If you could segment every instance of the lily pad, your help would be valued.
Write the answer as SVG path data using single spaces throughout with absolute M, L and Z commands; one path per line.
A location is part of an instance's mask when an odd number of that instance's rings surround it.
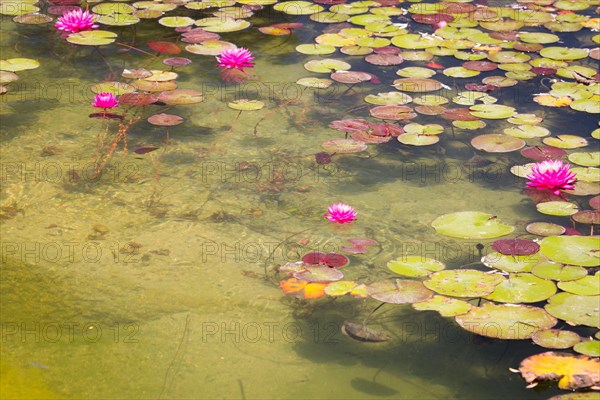
M 175 89 L 177 90 L 163 91 L 159 96 L 159 100 L 165 103 L 165 104 L 174 105 L 193 104 L 202 102 L 204 100 L 202 92 L 196 90 L 190 89 Z
M 435 219 L 432 223 L 433 228 L 439 233 L 448 236 L 467 239 L 478 239 L 495 238 L 509 234 L 514 231 L 514 227 L 501 223 L 497 217 L 493 215 L 481 212 L 471 211 L 462 211 L 443 215 Z
M 4 71 L 15 72 L 26 70 L 34 69 L 39 67 L 40 65 L 39 61 L 33 59 L 25 58 L 10 58 L 12 59 L 0 60 L 0 70 Z
M 600 265 L 600 251 L 597 250 L 600 248 L 600 237 L 596 236 L 587 237 L 581 236 L 551 236 L 543 239 L 540 243 L 542 253 L 550 259 L 559 263 L 589 267 Z
M 587 270 L 581 266 L 564 265 L 557 263 L 550 262 L 536 265 L 530 270 L 534 275 L 544 279 L 549 279 L 561 282 L 571 281 L 581 279 L 587 275 Z
M 477 136 L 470 141 L 473 147 L 479 150 L 492 153 L 502 153 L 516 151 L 526 146 L 526 142 L 522 139 L 502 134 L 487 134 L 483 135 Z
M 519 256 L 535 254 L 539 251 L 540 247 L 535 241 L 526 239 L 501 239 L 493 242 L 492 247 L 498 252 L 505 255 L 519 255 Z
M 462 300 L 439 295 L 434 295 L 432 298 L 423 302 L 413 303 L 413 308 L 420 311 L 431 310 L 439 312 L 441 316 L 450 317 L 466 313 L 472 308 L 471 304 Z
M 538 203 L 536 206 L 537 211 L 544 214 L 556 216 L 569 216 L 574 214 L 578 212 L 578 208 L 576 204 L 564 201 L 547 201 L 549 202 Z
M 586 276 L 580 279 L 566 282 L 562 282 L 558 283 L 558 287 L 562 290 L 566 292 L 571 293 L 578 295 L 592 296 L 596 295 L 600 295 L 600 273 L 596 273 L 595 275 Z
M 391 105 L 387 105 L 383 106 L 378 106 L 373 108 L 369 111 L 371 115 L 376 118 L 387 120 L 403 120 L 412 119 L 416 117 L 417 115 L 412 108 L 407 106 Z
M 83 31 L 76 33 L 71 34 L 65 39 L 70 43 L 81 45 L 87 45 L 94 46 L 107 45 L 112 43 L 117 39 L 117 34 L 109 31 L 101 30 L 92 30 L 88 31 Z
M 573 390 L 600 385 L 600 360 L 583 355 L 578 356 L 561 353 L 547 352 L 528 357 L 520 363 L 519 370 L 523 378 L 529 383 L 536 381 L 554 380 L 559 379 L 558 388 L 565 390 Z
M 545 348 L 554 349 L 565 349 L 570 348 L 581 341 L 581 337 L 577 333 L 570 331 L 555 329 L 548 329 L 546 330 L 538 331 L 533 334 L 532 339 L 534 343 Z
M 563 149 L 571 149 L 588 146 L 588 142 L 585 138 L 573 135 L 564 134 L 562 135 L 558 135 L 554 137 L 543 138 L 543 143 L 547 145 Z
M 401 91 L 408 92 L 429 92 L 436 91 L 442 88 L 441 82 L 432 79 L 422 78 L 402 78 L 394 81 L 392 86 L 396 89 Z
M 482 263 L 488 267 L 493 268 L 512 273 L 517 272 L 529 272 L 534 266 L 543 265 L 550 263 L 549 259 L 538 253 L 531 255 L 525 255 L 521 256 L 515 255 L 506 255 L 495 252 L 491 252 L 482 258 Z
M 257 100 L 239 99 L 228 103 L 228 107 L 236 110 L 243 111 L 254 111 L 262 109 L 264 106 L 263 102 Z
M 367 150 L 367 144 L 351 139 L 333 139 L 323 143 L 322 146 L 327 152 L 332 153 L 352 153 L 359 152 Z
M 488 295 L 494 291 L 495 287 L 505 280 L 501 275 L 495 274 L 490 274 L 475 270 L 469 269 L 457 269 L 453 270 L 445 270 L 436 272 L 430 276 L 429 280 L 424 281 L 424 285 L 428 288 L 440 294 L 456 297 L 479 297 Z
M 318 265 L 306 265 L 303 271 L 296 272 L 292 275 L 297 279 L 303 280 L 309 282 L 328 282 L 339 281 L 344 277 L 343 272 L 337 269 L 326 266 Z
M 183 118 L 179 116 L 165 113 L 161 113 L 159 114 L 155 114 L 148 118 L 148 122 L 154 125 L 161 126 L 173 126 L 181 124 L 183 122 Z
M 545 300 L 555 294 L 557 289 L 553 282 L 535 276 L 529 273 L 517 273 L 509 275 L 509 279 L 504 281 L 495 287 L 494 292 L 484 298 L 497 302 L 518 304 L 516 303 L 533 303 Z
M 364 101 L 371 104 L 380 105 L 403 105 L 412 102 L 412 97 L 404 93 L 398 92 L 386 92 L 384 93 L 379 93 L 376 95 L 371 94 L 365 97 Z
M 572 162 L 576 164 L 588 167 L 593 167 L 600 166 L 600 152 L 577 152 L 569 154 L 568 159 Z
M 577 48 L 555 47 L 546 47 L 540 51 L 540 55 L 543 57 L 555 60 L 568 61 L 576 60 L 588 57 L 588 53 L 586 49 Z
M 555 236 L 562 235 L 567 230 L 562 226 L 547 222 L 535 222 L 527 225 L 526 228 L 527 232 L 535 235 L 542 236 Z
M 571 324 L 582 325 L 598 328 L 600 325 L 600 309 L 598 305 L 600 301 L 600 296 L 587 296 L 571 294 L 572 293 L 561 292 L 548 299 L 548 304 L 544 305 L 547 312 L 554 316 Z
M 470 107 L 471 113 L 472 114 L 480 118 L 489 119 L 503 119 L 511 117 L 515 114 L 515 108 L 508 106 L 496 104 L 478 104 Z
M 432 272 L 443 270 L 446 266 L 441 262 L 434 259 L 426 258 L 419 256 L 403 256 L 405 257 L 400 257 L 387 263 L 387 267 L 393 272 L 399 275 L 410 277 L 423 277 L 427 276 Z
M 596 210 L 584 210 L 573 214 L 571 218 L 575 221 L 580 223 L 600 225 L 600 211 Z
M 330 87 L 333 83 L 333 81 L 328 79 L 309 77 L 305 77 L 307 78 L 300 78 L 296 83 L 299 85 L 312 88 L 317 88 L 322 89 Z
M 573 350 L 578 353 L 586 355 L 592 357 L 600 357 L 600 341 L 592 340 L 583 341 L 578 343 L 574 345 Z
M 397 304 L 421 302 L 433 297 L 433 292 L 432 292 L 424 286 L 422 282 L 413 280 L 405 280 L 395 279 L 376 282 L 367 286 L 367 289 L 369 296 L 377 300 L 388 303 Z
M 505 304 L 498 305 L 491 303 L 486 303 L 479 307 L 474 307 L 467 313 L 455 317 L 458 324 L 465 329 L 469 331 L 483 336 L 501 339 L 530 339 L 535 332 L 553 327 L 558 321 L 542 308 L 532 306 Z
M 319 73 L 330 73 L 336 71 L 346 71 L 351 68 L 350 64 L 340 60 L 330 59 L 324 59 L 320 60 L 313 60 L 308 62 L 304 64 L 304 68 L 309 71 Z
M 198 44 L 191 44 L 186 46 L 185 49 L 187 51 L 194 54 L 214 56 L 218 56 L 223 50 L 230 49 L 234 49 L 238 47 L 234 44 L 229 42 L 218 40 L 205 40 Z

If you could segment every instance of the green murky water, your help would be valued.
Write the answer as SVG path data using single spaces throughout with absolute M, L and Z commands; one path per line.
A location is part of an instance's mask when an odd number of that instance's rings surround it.
M 348 237 L 369 237 L 381 243 L 366 255 L 351 256 L 350 278 L 371 281 L 390 276 L 384 264 L 405 252 L 437 258 L 454 267 L 478 261 L 477 241 L 457 240 L 438 236 L 429 225 L 437 216 L 455 211 L 476 210 L 498 215 L 522 234 L 527 223 L 542 219 L 522 191 L 523 181 L 507 172 L 519 155 L 487 156 L 496 163 L 484 168 L 467 168 L 463 163 L 477 153 L 469 144 L 472 133 L 448 132 L 438 146 L 409 149 L 394 141 L 356 154 L 335 156 L 332 164 L 316 165 L 314 156 L 323 141 L 340 136 L 327 125 L 335 119 L 368 117 L 363 97 L 378 90 L 375 86 L 358 86 L 348 92 L 342 84 L 320 92 L 293 84 L 308 75 L 302 64 L 310 57 L 294 52 L 295 45 L 310 42 L 324 27 L 297 16 L 306 26 L 289 38 L 264 36 L 255 30 L 226 34 L 226 39 L 251 49 L 257 58 L 252 80 L 239 84 L 222 84 L 213 57 L 188 55 L 195 63 L 177 70 L 179 87 L 204 91 L 204 103 L 176 106 L 168 111 L 185 118 L 184 124 L 170 128 L 168 149 L 142 155 L 131 152 L 141 146 L 165 147 L 165 129 L 140 121 L 127 134 L 128 154 L 118 150 L 104 174 L 92 180 L 97 139 L 105 123 L 113 130 L 117 122 L 89 118 L 92 83 L 117 79 L 124 68 L 164 68 L 159 60 L 114 46 L 95 49 L 67 45 L 48 28 L 18 25 L 5 18 L 2 27 L 2 58 L 23 57 L 39 59 L 41 68 L 24 72 L 2 99 L 2 174 L 1 205 L 6 217 L 2 222 L 2 355 L 0 377 L 3 398 L 342 398 L 546 398 L 558 392 L 553 386 L 527 392 L 520 377 L 507 371 L 533 352 L 530 343 L 480 340 L 434 312 L 417 312 L 406 306 L 385 307 L 373 317 L 371 325 L 394 335 L 388 343 L 360 344 L 340 334 L 344 320 L 362 320 L 377 303 L 373 300 L 341 299 L 337 301 L 301 302 L 282 295 L 273 268 L 315 250 L 336 252 Z M 595 117 L 562 110 L 540 109 L 527 96 L 540 88 L 527 83 L 500 96 L 501 102 L 545 116 L 545 126 L 555 132 L 586 133 L 594 129 Z M 322 218 L 328 204 L 343 201 L 357 208 L 360 220 L 350 226 L 333 226 Z M 136 44 L 175 34 L 151 21 L 137 25 Z M 239 114 L 225 103 L 242 98 L 259 99 L 267 104 L 264 110 Z M 281 15 L 265 11 L 250 19 L 258 25 L 282 20 Z M 387 82 L 395 69 L 371 71 Z M 131 28 L 122 28 L 125 39 L 133 36 Z M 494 120 L 485 129 L 494 132 Z

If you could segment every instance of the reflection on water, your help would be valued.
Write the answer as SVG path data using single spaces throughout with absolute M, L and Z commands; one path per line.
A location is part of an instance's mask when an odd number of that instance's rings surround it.
M 480 260 L 476 242 L 442 239 L 430 229 L 430 221 L 444 213 L 472 209 L 496 214 L 521 231 L 535 214 L 519 193 L 522 182 L 508 173 L 509 157 L 486 157 L 496 163 L 464 163 L 475 155 L 466 133 L 454 132 L 438 146 L 408 152 L 395 143 L 353 155 L 335 155 L 331 164 L 317 165 L 313 155 L 336 133 L 326 127 L 332 119 L 364 118 L 363 96 L 374 92 L 369 86 L 316 91 L 291 84 L 307 74 L 302 65 L 306 57 L 292 51 L 297 44 L 308 42 L 312 27 L 289 39 L 266 39 L 255 32 L 242 35 L 237 43 L 258 53 L 254 79 L 239 85 L 221 83 L 211 57 L 196 57 L 193 64 L 179 70 L 181 87 L 204 90 L 205 102 L 171 109 L 186 122 L 170 129 L 170 141 L 164 154 L 165 130 L 142 121 L 128 132 L 128 155 L 119 151 L 105 173 L 93 179 L 95 147 L 104 122 L 89 118 L 90 84 L 105 80 L 118 80 L 122 68 L 161 68 L 161 63 L 131 52 L 65 46 L 52 37 L 24 43 L 18 35 L 22 27 L 5 28 L 3 57 L 38 57 L 43 67 L 23 74 L 16 90 L 3 96 L 2 115 L 2 397 L 9 398 L 477 398 L 524 396 L 522 381 L 506 371 L 531 352 L 526 343 L 480 342 L 434 312 L 417 313 L 408 307 L 385 307 L 372 318 L 371 324 L 395 335 L 389 343 L 363 344 L 350 341 L 339 329 L 345 320 L 361 321 L 377 303 L 371 300 L 344 299 L 306 304 L 281 295 L 272 268 L 314 250 L 335 251 L 351 237 L 369 237 L 381 243 L 366 255 L 352 256 L 346 277 L 371 281 L 389 276 L 384 263 L 403 253 L 420 253 L 457 266 Z M 351 226 L 333 226 L 322 219 L 327 205 L 335 201 L 345 201 L 359 210 L 359 221 Z M 225 103 L 240 98 L 256 98 L 267 103 L 267 110 L 239 114 Z M 152 145 L 162 150 L 142 155 L 131 150 Z M 552 390 L 526 393 L 529 397 L 547 398 Z M 151 30 L 139 33 L 140 43 L 152 36 Z

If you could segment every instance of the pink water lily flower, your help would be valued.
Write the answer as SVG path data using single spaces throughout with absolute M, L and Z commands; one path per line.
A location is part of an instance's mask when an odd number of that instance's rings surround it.
M 113 108 L 119 106 L 119 102 L 114 94 L 107 92 L 97 93 L 91 105 L 95 107 L 100 108 L 106 109 Z
M 59 18 L 55 24 L 55 27 L 59 30 L 74 33 L 95 29 L 100 26 L 95 24 L 94 25 L 95 15 L 86 10 L 80 8 L 66 12 Z
M 246 67 L 252 68 L 254 65 L 251 61 L 255 58 L 249 50 L 244 48 L 236 48 L 234 49 L 226 49 L 222 51 L 216 58 L 219 67 L 227 69 L 237 69 L 242 70 Z
M 563 162 L 559 160 L 545 160 L 536 164 L 531 168 L 531 173 L 525 177 L 528 179 L 527 186 L 539 190 L 548 190 L 555 195 L 561 195 L 560 190 L 571 190 L 575 188 L 573 184 L 576 180 L 576 174 L 571 171 L 569 163 L 563 164 Z
M 341 224 L 353 222 L 357 217 L 357 213 L 354 208 L 349 205 L 340 202 L 332 204 L 328 208 L 328 213 L 324 215 L 328 220 L 332 222 L 336 222 Z

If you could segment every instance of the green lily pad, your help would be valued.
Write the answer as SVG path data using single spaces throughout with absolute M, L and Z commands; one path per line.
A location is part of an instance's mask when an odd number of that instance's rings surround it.
M 582 181 L 592 182 L 596 182 L 600 181 L 600 169 L 595 167 L 574 167 L 570 170 L 576 174 L 577 180 Z
M 367 55 L 373 53 L 373 49 L 369 47 L 366 47 L 354 45 L 349 45 L 351 46 L 343 46 L 340 50 L 341 53 L 349 55 L 356 55 L 354 56 L 363 55 Z
M 528 62 L 532 57 L 524 53 L 513 51 L 499 51 L 499 52 L 488 54 L 487 58 L 491 61 L 498 63 L 523 63 Z
M 472 91 L 464 91 L 458 93 L 452 100 L 454 103 L 462 105 L 475 105 L 477 101 L 479 101 L 485 104 L 490 104 L 494 103 L 498 100 L 494 97 L 482 92 Z
M 544 137 L 550 135 L 550 131 L 546 128 L 540 126 L 530 125 L 520 125 L 516 127 L 507 128 L 503 130 L 504 134 L 515 137 L 525 139 L 529 139 L 539 137 Z
M 556 147 L 564 149 L 571 149 L 588 146 L 588 141 L 584 138 L 574 135 L 562 134 L 564 135 L 558 135 L 555 137 L 544 138 L 543 143 L 549 146 Z
M 253 111 L 261 109 L 264 107 L 264 103 L 257 100 L 240 99 L 228 103 L 228 107 L 236 110 L 243 111 Z
M 540 51 L 540 56 L 551 59 L 564 61 L 566 60 L 570 61 L 585 58 L 589 55 L 586 49 L 575 48 L 557 47 L 546 47 Z
M 424 125 L 416 123 L 412 123 L 405 125 L 403 129 L 407 133 L 423 135 L 437 135 L 441 134 L 444 130 L 444 126 L 437 124 L 428 124 Z
M 468 239 L 485 239 L 494 238 L 506 235 L 514 231 L 514 227 L 501 223 L 497 217 L 487 213 L 472 211 L 462 211 L 443 215 L 435 219 L 432 223 L 432 227 L 440 234 L 453 237 Z
M 194 25 L 195 20 L 189 17 L 173 16 L 165 17 L 158 20 L 159 24 L 164 26 L 173 28 L 178 27 L 184 27 Z
M 487 303 L 479 307 L 474 307 L 467 313 L 455 317 L 458 324 L 465 329 L 469 331 L 483 336 L 501 339 L 528 339 L 532 337 L 535 332 L 548 329 L 556 325 L 557 320 L 542 308 L 532 306 L 504 304 L 498 305 L 491 303 Z
M 421 302 L 433 297 L 433 292 L 432 292 L 424 286 L 422 282 L 413 280 L 405 280 L 395 279 L 376 282 L 367 286 L 367 291 L 370 297 L 383 302 L 397 304 Z
M 81 45 L 87 45 L 94 46 L 107 45 L 112 43 L 117 39 L 117 34 L 109 31 L 99 30 L 92 30 L 88 31 L 83 31 L 76 33 L 71 34 L 65 39 L 70 43 Z
M 572 347 L 581 341 L 581 337 L 575 332 L 556 329 L 548 329 L 535 332 L 532 337 L 534 343 L 545 348 L 554 349 L 567 349 Z
M 508 122 L 517 125 L 536 125 L 543 121 L 543 118 L 540 117 L 534 114 L 516 114 L 514 115 L 506 121 Z
M 557 318 L 566 321 L 571 324 L 582 325 L 599 328 L 600 324 L 600 308 L 598 305 L 600 301 L 600 296 L 587 296 L 577 295 L 569 293 L 561 292 L 548 299 L 548 303 L 544 307 L 548 313 Z
M 476 76 L 480 74 L 480 71 L 471 70 L 460 66 L 458 67 L 453 67 L 447 68 L 443 70 L 443 74 L 450 77 L 457 78 L 467 78 Z
M 480 271 L 469 269 L 457 269 L 453 270 L 445 270 L 437 272 L 431 275 L 429 279 L 423 282 L 425 286 L 439 294 L 456 297 L 479 297 L 488 295 L 494 291 L 495 287 L 505 280 L 501 275 L 485 273 Z
M 540 236 L 556 236 L 561 235 L 567 231 L 565 227 L 556 224 L 545 222 L 535 222 L 527 225 L 526 229 L 529 233 Z
M 449 100 L 443 96 L 437 95 L 431 94 L 433 95 L 423 95 L 415 98 L 413 101 L 415 104 L 431 106 L 441 105 L 449 103 Z
M 334 297 L 338 297 L 347 294 L 356 289 L 359 284 L 353 281 L 346 281 L 342 280 L 340 281 L 332 282 L 327 285 L 324 290 L 327 295 Z
M 191 44 L 186 46 L 185 49 L 187 51 L 194 54 L 214 56 L 218 56 L 223 50 L 230 49 L 234 49 L 238 47 L 234 44 L 229 42 L 218 40 L 205 40 L 198 44 Z
M 438 46 L 442 43 L 442 39 L 438 37 L 432 36 L 424 36 L 417 34 L 408 33 L 408 34 L 399 35 L 392 38 L 391 42 L 394 46 L 405 49 L 426 49 L 430 47 Z
M 557 42 L 561 39 L 559 36 L 550 33 L 538 32 L 523 32 L 519 34 L 519 40 L 520 40 L 526 43 L 532 43 L 547 44 Z
M 32 69 L 38 68 L 40 65 L 39 61 L 33 59 L 25 58 L 11 58 L 13 59 L 0 60 L 0 70 L 4 71 L 15 72 Z
M 563 291 L 579 295 L 593 296 L 594 295 L 600 295 L 600 273 L 597 272 L 595 275 L 589 275 L 577 280 L 574 280 L 566 282 L 562 282 L 558 283 L 558 287 Z
M 403 105 L 409 103 L 413 100 L 411 96 L 401 92 L 387 92 L 385 93 L 379 93 L 376 95 L 369 95 L 365 97 L 364 101 L 371 104 L 380 105 Z
M 301 44 L 296 47 L 296 51 L 303 54 L 313 55 L 317 55 L 330 54 L 336 52 L 336 47 L 330 45 L 322 44 Z
M 545 300 L 555 294 L 557 289 L 553 282 L 535 276 L 529 273 L 516 273 L 510 274 L 509 279 L 504 281 L 497 286 L 492 293 L 484 298 L 497 302 L 518 304 L 516 303 L 533 303 Z
M 349 15 L 329 12 L 320 12 L 309 15 L 309 19 L 319 23 L 339 23 L 347 21 L 349 19 Z
M 397 75 L 408 78 L 429 78 L 437 73 L 433 70 L 428 68 L 420 67 L 407 67 L 401 69 L 396 72 Z
M 534 275 L 544 279 L 549 279 L 561 282 L 571 281 L 581 279 L 587 275 L 587 270 L 581 266 L 564 265 L 557 263 L 550 262 L 542 264 L 536 265 L 530 270 Z
M 406 133 L 398 136 L 397 139 L 398 141 L 403 144 L 415 146 L 426 146 L 434 144 L 439 142 L 439 137 L 435 135 L 424 135 L 413 133 Z
M 452 121 L 452 125 L 458 128 L 468 130 L 475 130 L 484 128 L 486 125 L 485 121 L 477 120 L 475 121 Z
M 351 68 L 350 64 L 340 60 L 330 59 L 323 59 L 321 60 L 313 60 L 308 62 L 304 64 L 304 68 L 309 71 L 313 72 L 322 73 L 330 73 L 336 71 L 346 71 Z
M 591 357 L 600 357 L 600 341 L 594 340 L 583 341 L 578 343 L 573 346 L 573 350 L 581 354 L 587 355 Z
M 108 3 L 102 3 L 95 6 L 90 10 L 96 14 L 104 15 L 121 14 L 121 15 L 130 14 L 134 12 L 135 8 L 128 4 L 124 3 L 106 2 Z
M 402 78 L 394 81 L 392 86 L 396 89 L 401 91 L 410 92 L 426 92 L 437 91 L 443 87 L 441 82 L 432 79 L 422 78 Z
M 243 30 L 251 26 L 251 23 L 245 20 L 241 19 L 216 17 L 212 18 L 208 18 L 200 19 L 195 21 L 195 25 L 203 28 L 206 32 L 221 33 L 234 32 Z
M 278 11 L 282 12 L 289 15 L 308 15 L 320 12 L 325 9 L 321 6 L 308 1 L 284 1 L 276 4 L 273 8 Z
M 124 26 L 133 25 L 140 22 L 140 18 L 136 16 L 128 14 L 111 14 L 107 15 L 101 15 L 96 17 L 95 21 L 104 25 L 113 26 Z
M 515 112 L 515 108 L 508 106 L 497 104 L 478 104 L 470 107 L 471 114 L 480 118 L 491 119 L 504 119 L 513 116 Z
M 573 101 L 569 106 L 571 108 L 575 110 L 589 113 L 596 114 L 600 113 L 600 104 L 597 99 L 593 98 L 588 99 L 582 99 Z
M 448 317 L 456 316 L 468 312 L 473 306 L 469 303 L 462 300 L 439 295 L 434 295 L 431 299 L 421 302 L 413 303 L 412 307 L 417 310 L 421 311 L 430 310 L 439 312 L 441 316 Z
M 327 88 L 333 84 L 333 81 L 329 79 L 317 78 L 311 77 L 308 77 L 304 78 L 300 78 L 296 83 L 299 85 L 307 87 L 316 88 L 321 88 L 319 89 Z
M 533 267 L 537 265 L 544 265 L 548 263 L 548 259 L 538 253 L 530 255 L 507 255 L 496 252 L 492 252 L 482 257 L 482 263 L 490 268 L 495 268 L 503 271 L 512 273 L 519 272 L 530 272 Z
M 551 236 L 543 239 L 540 243 L 541 249 L 539 251 L 550 259 L 559 263 L 589 267 L 600 265 L 600 251 L 597 250 L 600 248 L 600 237 L 596 236 L 587 237 L 583 236 Z
M 576 204 L 564 201 L 548 201 L 550 202 L 538 203 L 536 206 L 537 211 L 543 214 L 557 216 L 569 216 L 574 214 L 578 212 L 578 207 Z
M 426 277 L 432 272 L 443 270 L 446 266 L 441 262 L 434 259 L 426 258 L 414 255 L 412 256 L 406 256 L 400 257 L 387 263 L 387 267 L 396 274 L 408 277 Z

